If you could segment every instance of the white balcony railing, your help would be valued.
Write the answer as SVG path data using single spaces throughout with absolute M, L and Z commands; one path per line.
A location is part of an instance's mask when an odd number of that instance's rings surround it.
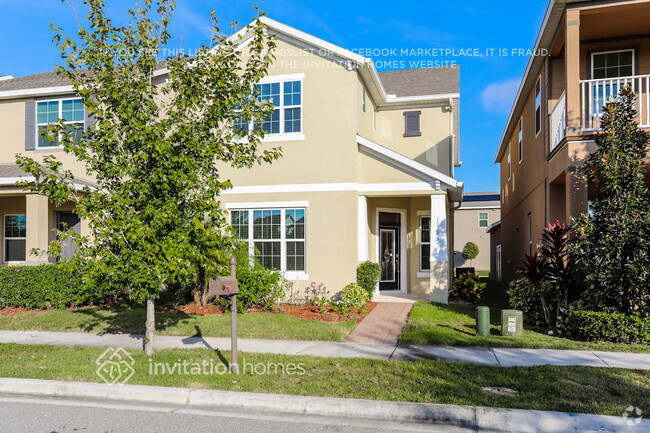
M 566 94 L 563 93 L 550 114 L 551 136 L 550 147 L 551 145 L 551 151 L 565 138 L 566 124 Z
M 601 79 L 583 80 L 580 81 L 581 89 L 582 123 L 584 131 L 592 131 L 600 129 L 600 118 L 603 113 L 603 108 L 609 98 L 617 96 L 622 88 L 627 84 L 631 85 L 633 91 L 637 92 L 637 119 L 640 127 L 650 127 L 650 75 L 637 75 L 633 76 Z

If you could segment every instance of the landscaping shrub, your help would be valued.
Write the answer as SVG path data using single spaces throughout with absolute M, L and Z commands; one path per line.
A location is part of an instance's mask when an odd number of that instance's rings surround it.
M 363 307 L 368 300 L 368 294 L 366 290 L 361 286 L 355 283 L 351 283 L 345 286 L 341 294 L 341 300 L 347 304 L 351 308 L 359 308 Z
M 63 308 L 71 306 L 77 306 L 106 301 L 115 297 L 119 291 L 85 287 L 82 281 L 83 273 L 83 268 L 73 269 L 63 264 L 46 264 L 35 266 L 8 266 L 0 267 L 0 308 L 7 307 L 22 307 L 28 309 L 57 308 Z
M 617 312 L 601 312 L 578 310 L 572 310 L 558 320 L 560 333 L 563 337 L 591 342 L 601 341 L 633 344 L 637 343 L 646 344 L 650 343 L 650 317 L 642 318 L 639 314 L 635 313 L 629 315 Z
M 510 282 L 508 290 L 509 303 L 512 308 L 523 311 L 523 315 L 525 323 L 541 328 L 545 328 L 549 326 L 554 327 L 557 320 L 557 311 L 554 307 L 547 310 L 550 317 L 548 321 L 545 316 L 543 304 L 540 300 L 540 294 L 544 292 L 546 301 L 551 305 L 556 304 L 557 292 L 552 289 L 551 283 L 547 282 L 541 282 L 537 285 L 533 285 L 526 277 Z
M 367 261 L 360 264 L 357 268 L 357 284 L 365 289 L 368 294 L 368 300 L 372 299 L 372 297 L 375 292 L 380 276 L 381 272 L 381 268 L 379 264 L 373 262 Z
M 470 262 L 477 257 L 479 253 L 479 249 L 477 245 L 472 242 L 468 242 L 464 245 L 462 253 L 462 257 L 467 260 L 470 260 Z
M 235 252 L 235 257 L 237 261 L 237 281 L 238 285 L 237 306 L 237 310 L 241 313 L 252 308 L 258 308 L 264 310 L 270 310 L 279 302 L 284 298 L 286 293 L 285 288 L 286 282 L 282 276 L 278 271 L 265 268 L 255 259 L 251 260 L 248 255 L 247 248 L 247 244 L 242 244 Z M 229 299 L 225 298 L 217 298 L 216 303 L 221 307 L 223 311 L 230 311 L 230 306 Z
M 450 292 L 450 296 L 455 299 L 472 303 L 476 303 L 480 298 L 483 291 L 487 284 L 480 282 L 479 277 L 472 273 L 464 273 L 455 279 Z

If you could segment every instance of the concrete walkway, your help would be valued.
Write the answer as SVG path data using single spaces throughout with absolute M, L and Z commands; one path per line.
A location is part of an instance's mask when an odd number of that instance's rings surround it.
M 362 343 L 374 343 L 397 344 L 399 335 L 400 335 L 413 305 L 412 303 L 382 302 L 375 307 L 367 317 L 362 320 L 346 339 L 347 342 Z
M 244 352 L 343 358 L 362 358 L 407 361 L 419 360 L 460 362 L 507 367 L 544 365 L 571 366 L 610 367 L 629 369 L 650 370 L 650 354 L 641 354 L 614 352 L 536 349 L 429 346 L 424 345 L 398 346 L 394 344 L 276 340 L 242 339 L 238 340 L 239 350 Z M 0 331 L 0 343 L 35 344 L 66 346 L 109 347 L 121 347 L 138 350 L 143 348 L 143 335 L 125 334 L 102 334 L 26 331 Z M 158 349 L 188 349 L 205 348 L 213 350 L 230 350 L 230 338 L 199 337 L 155 336 L 155 344 Z

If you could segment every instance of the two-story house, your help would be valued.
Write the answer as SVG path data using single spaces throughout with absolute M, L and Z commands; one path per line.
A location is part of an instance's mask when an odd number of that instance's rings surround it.
M 583 169 L 584 160 L 594 148 L 594 135 L 599 129 L 599 121 L 605 101 L 619 92 L 623 85 L 628 84 L 638 93 L 638 124 L 645 129 L 650 126 L 650 1 L 617 1 L 551 0 L 535 45 L 535 55 L 531 56 L 502 137 L 495 160 L 500 166 L 502 216 L 500 230 L 503 279 L 513 280 L 525 254 L 531 254 L 537 249 L 543 227 L 556 219 L 565 222 L 588 211 L 589 198 L 595 192 Z
M 264 141 L 283 148 L 283 157 L 272 164 L 247 169 L 219 168 L 235 187 L 222 193 L 222 202 L 240 239 L 248 241 L 250 251 L 265 266 L 282 271 L 295 287 L 303 287 L 313 282 L 322 283 L 334 294 L 355 279 L 357 264 L 370 259 L 381 264 L 381 279 L 378 289 L 383 293 L 430 293 L 433 299 L 446 302 L 451 273 L 451 255 L 453 251 L 453 210 L 462 200 L 463 185 L 453 177 L 458 160 L 459 76 L 457 68 L 408 70 L 377 72 L 372 60 L 265 17 L 268 33 L 277 36 L 276 60 L 259 86 L 261 99 L 272 101 L 276 110 L 262 125 L 268 133 Z M 58 77 L 50 73 L 0 81 L 0 113 L 3 119 L 4 168 L 0 167 L 0 209 L 3 215 L 2 255 L 5 263 L 38 260 L 25 253 L 31 247 L 46 247 L 49 229 L 69 217 L 69 209 L 57 209 L 40 195 L 27 194 L 12 185 L 19 174 L 13 165 L 14 153 L 43 154 L 61 152 L 38 139 L 37 129 L 60 116 L 71 122 L 84 122 L 84 113 L 76 111 L 77 101 Z M 245 27 L 236 36 L 244 54 L 250 35 Z M 234 128 L 254 128 L 242 120 Z M 164 80 L 165 68 L 155 74 Z M 75 171 L 75 161 L 65 160 Z

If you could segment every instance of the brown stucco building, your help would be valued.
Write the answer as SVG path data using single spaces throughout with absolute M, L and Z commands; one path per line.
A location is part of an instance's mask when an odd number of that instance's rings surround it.
M 641 127 L 650 128 L 650 1 L 598 1 L 558 0 L 550 2 L 535 45 L 535 54 L 530 59 L 505 128 L 495 159 L 500 166 L 502 216 L 500 230 L 503 279 L 507 281 L 516 278 L 516 271 L 525 256 L 537 250 L 543 226 L 556 219 L 566 222 L 588 210 L 589 197 L 594 193 L 583 170 L 584 160 L 593 149 L 594 135 L 599 129 L 599 120 L 604 102 L 612 95 L 616 95 L 623 85 L 629 84 L 639 93 L 638 120 Z

